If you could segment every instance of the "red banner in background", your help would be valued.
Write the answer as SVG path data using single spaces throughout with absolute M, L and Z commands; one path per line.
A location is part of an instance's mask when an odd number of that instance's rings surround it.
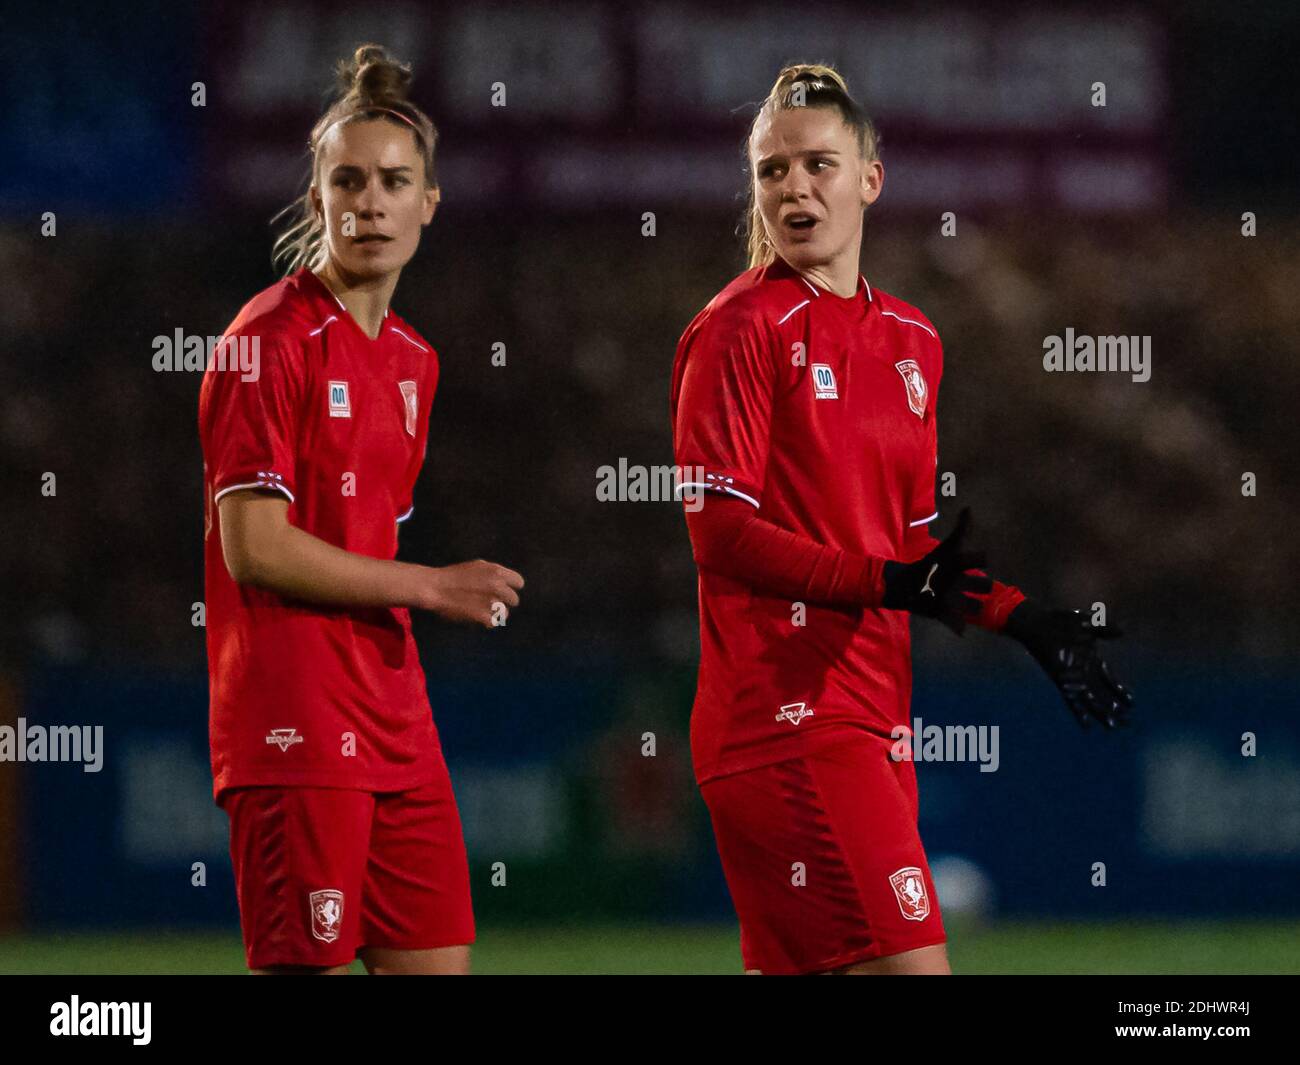
M 369 10 L 334 2 L 310 5 L 275 0 L 246 9 L 213 5 L 204 30 L 208 192 L 233 205 L 276 206 L 295 196 L 306 174 L 305 140 L 330 87 L 334 64 L 363 42 L 381 43 L 415 67 L 415 96 L 443 133 L 439 170 L 446 206 L 577 208 L 678 204 L 731 210 L 745 181 L 741 144 L 748 120 L 782 65 L 793 60 L 833 62 L 882 130 L 887 182 L 882 207 L 932 211 L 992 207 L 1057 207 L 1072 210 L 1128 211 L 1163 207 L 1168 183 L 1168 82 L 1164 27 L 1131 9 L 1035 15 L 1014 9 L 954 8 L 941 13 L 877 14 L 854 7 L 818 6 L 813 12 L 771 7 L 720 15 L 673 3 L 630 11 L 598 4 L 443 8 L 400 2 Z

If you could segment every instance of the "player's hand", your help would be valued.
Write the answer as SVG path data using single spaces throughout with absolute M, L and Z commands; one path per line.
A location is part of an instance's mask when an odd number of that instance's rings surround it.
M 482 559 L 439 568 L 427 568 L 428 587 L 422 590 L 421 606 L 450 621 L 477 624 L 492 628 L 504 625 L 510 608 L 520 605 L 518 590 L 524 586 L 524 578 L 518 573 L 506 567 Z
M 1116 626 L 1093 626 L 1084 611 L 1045 608 L 1028 599 L 1014 609 L 1007 619 L 1004 632 L 1023 644 L 1056 685 L 1069 709 L 1084 728 L 1095 718 L 1109 730 L 1130 724 L 1130 712 L 1134 703 L 1133 693 L 1116 678 L 1102 657 L 1097 640 L 1119 637 L 1121 633 Z
M 902 610 L 939 620 L 960 636 L 968 618 L 979 613 L 982 604 L 971 594 L 992 591 L 992 578 L 965 572 L 986 565 L 984 552 L 963 550 L 963 542 L 971 523 L 969 507 L 960 512 L 957 524 L 952 533 L 923 558 L 913 563 L 890 561 L 884 565 L 885 595 L 881 604 L 886 608 Z

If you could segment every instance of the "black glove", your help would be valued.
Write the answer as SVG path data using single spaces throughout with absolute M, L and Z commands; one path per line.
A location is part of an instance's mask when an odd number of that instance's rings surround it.
M 1093 626 L 1084 611 L 1045 608 L 1027 599 L 1014 609 L 1007 619 L 1004 632 L 1023 644 L 1060 690 L 1067 706 L 1085 729 L 1094 717 L 1110 729 L 1130 724 L 1129 714 L 1134 702 L 1132 692 L 1116 679 L 1101 656 L 1097 641 L 1122 635 L 1116 626 Z
M 981 602 L 970 594 L 992 591 L 992 582 L 989 577 L 966 573 L 967 570 L 981 568 L 986 564 L 983 551 L 962 551 L 962 542 L 970 526 L 970 511 L 968 507 L 960 512 L 957 524 L 952 533 L 921 560 L 911 563 L 889 561 L 884 564 L 885 594 L 881 606 L 937 619 L 959 635 L 963 632 L 967 618 L 979 614 Z

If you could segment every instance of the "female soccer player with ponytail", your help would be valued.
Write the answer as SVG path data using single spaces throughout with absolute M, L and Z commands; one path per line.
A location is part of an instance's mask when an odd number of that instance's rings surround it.
M 214 796 L 230 818 L 232 855 L 248 966 L 256 972 L 344 973 L 358 953 L 371 973 L 466 973 L 474 932 L 465 844 L 411 629 L 411 608 L 490 628 L 503 623 L 524 582 L 519 573 L 481 560 L 438 568 L 395 561 L 398 524 L 410 515 L 438 376 L 437 352 L 388 306 L 396 285 L 439 201 L 434 165 L 435 128 L 407 97 L 411 72 L 376 46 L 364 46 L 340 70 L 342 92 L 311 131 L 311 186 L 298 206 L 302 215 L 276 244 L 288 275 L 243 306 L 222 340 L 256 352 L 252 374 L 214 358 L 202 383 L 199 418 L 205 470 L 205 566 Z
M 1081 612 L 1048 610 L 980 572 L 983 556 L 964 547 L 969 512 L 941 544 L 927 532 L 935 512 L 936 402 L 944 363 L 936 328 L 919 310 L 871 286 L 859 272 L 864 210 L 880 196 L 884 176 L 875 128 L 832 67 L 804 65 L 784 68 L 752 124 L 747 148 L 751 171 L 749 268 L 713 299 L 688 326 L 677 348 L 671 398 L 675 453 L 687 493 L 701 493 L 705 505 L 687 508 L 687 526 L 698 567 L 702 653 L 692 721 L 692 755 L 739 920 L 745 969 L 766 973 L 948 973 L 945 933 L 921 840 L 914 764 L 890 756 L 895 726 L 908 727 L 911 684 L 909 612 L 936 619 L 960 634 L 967 622 L 1020 639 L 1048 672 L 1081 722 L 1125 723 L 1133 698 L 1109 673 L 1095 642 L 1115 631 L 1091 627 Z

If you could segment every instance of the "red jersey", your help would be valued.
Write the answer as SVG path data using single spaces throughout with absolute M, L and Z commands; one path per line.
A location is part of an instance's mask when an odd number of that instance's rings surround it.
M 305 267 L 255 296 L 236 316 L 203 377 L 198 420 L 204 458 L 206 622 L 210 685 L 210 738 L 215 797 L 226 788 L 249 785 L 329 786 L 381 791 L 414 788 L 436 778 L 441 753 L 407 609 L 326 607 L 287 599 L 273 592 L 234 582 L 224 563 L 217 503 L 225 493 L 254 486 L 279 491 L 289 500 L 288 519 L 294 526 L 345 550 L 391 561 L 397 552 L 397 524 L 411 512 L 413 488 L 426 451 L 428 420 L 440 370 L 435 350 L 399 316 L 388 312 L 376 340 L 368 337 L 333 293 Z M 241 373 L 233 347 L 256 342 L 256 373 Z
M 851 299 L 819 288 L 780 260 L 739 275 L 688 326 L 677 347 L 671 398 L 675 459 L 687 482 L 743 500 L 768 522 L 823 544 L 885 559 L 918 558 L 929 541 L 927 523 L 935 518 L 936 406 L 943 354 L 935 328 L 918 310 L 861 282 Z M 699 573 L 701 656 L 691 730 L 693 759 L 698 782 L 796 757 L 863 731 L 887 737 L 894 725 L 908 723 L 911 683 L 909 614 L 892 610 L 805 604 L 802 617 L 788 598 L 766 593 L 707 568 Z

